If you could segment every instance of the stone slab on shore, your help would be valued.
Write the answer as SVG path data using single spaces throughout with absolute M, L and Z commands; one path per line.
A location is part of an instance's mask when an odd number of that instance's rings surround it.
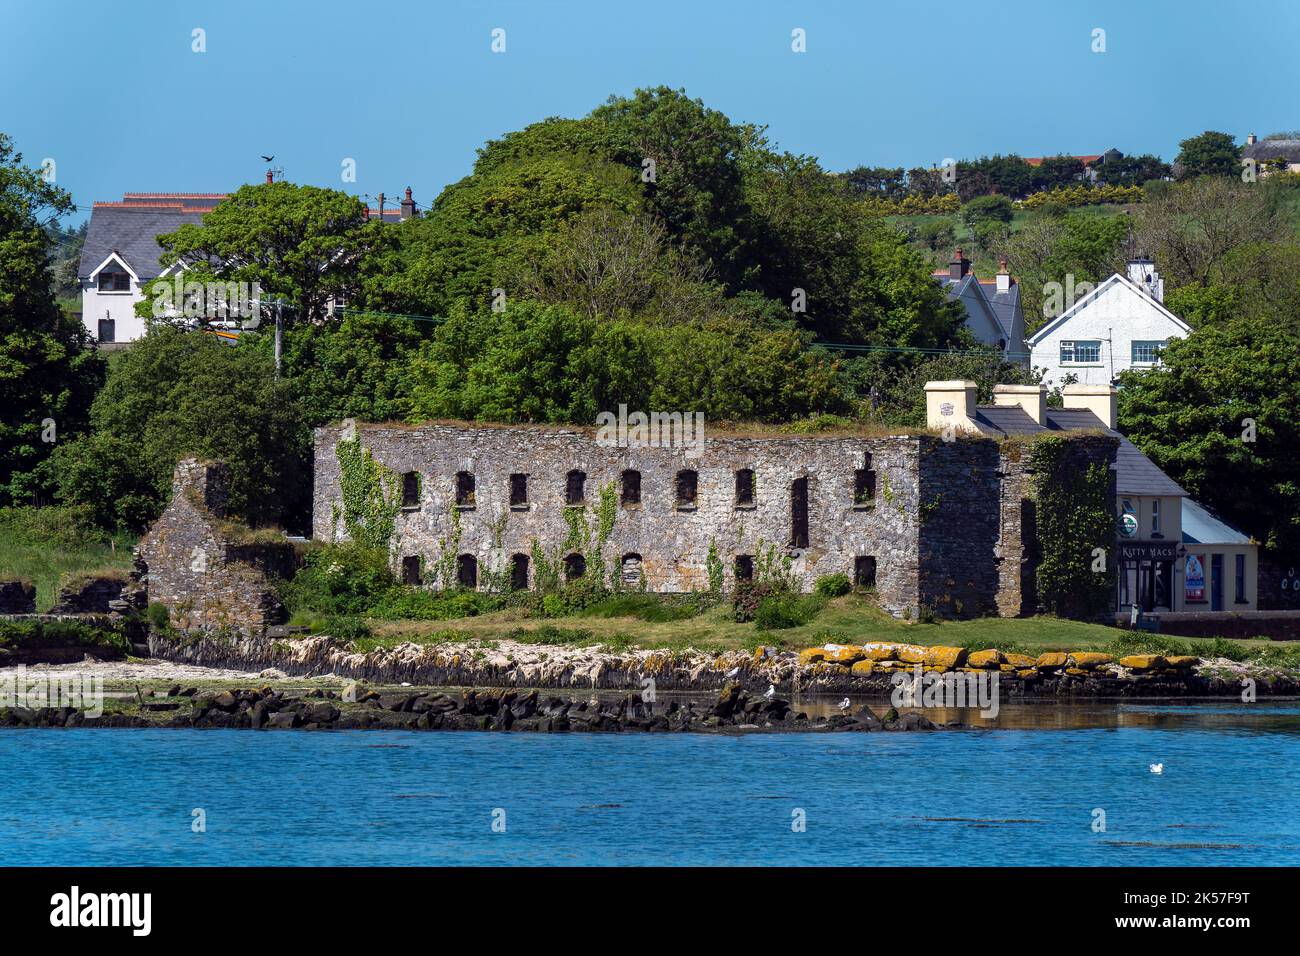
M 941 728 L 920 713 L 888 711 L 881 718 L 866 705 L 825 718 L 811 718 L 780 697 L 751 695 L 736 684 L 728 684 L 713 703 L 652 703 L 633 693 L 618 700 L 583 700 L 505 689 L 448 692 L 419 690 L 385 693 L 353 686 L 341 694 L 317 689 L 298 696 L 268 687 L 227 690 L 212 694 L 174 687 L 164 694 L 138 700 L 94 718 L 73 707 L 12 707 L 0 711 L 0 727 L 200 728 L 342 730 L 384 729 L 537 732 L 687 732 L 702 733 L 888 731 L 934 730 Z
M 690 650 L 607 650 L 599 645 L 581 646 L 523 644 L 509 639 L 484 643 L 401 644 L 362 653 L 331 637 L 226 640 L 208 637 L 169 640 L 153 635 L 149 643 L 153 655 L 174 662 L 255 672 L 271 667 L 297 678 L 330 675 L 369 682 L 434 686 L 581 688 L 585 690 L 641 690 L 649 680 L 659 690 L 716 690 L 731 682 L 758 693 L 770 687 L 795 695 L 802 693 L 889 695 L 900 671 L 998 671 L 999 696 L 1007 700 L 1042 698 L 1240 697 L 1245 681 L 1252 681 L 1259 696 L 1300 695 L 1300 674 L 1232 661 L 1138 655 L 1118 659 L 1096 652 L 1054 652 L 1033 658 L 1018 654 L 905 644 L 831 645 L 794 652 L 767 647 L 716 654 Z

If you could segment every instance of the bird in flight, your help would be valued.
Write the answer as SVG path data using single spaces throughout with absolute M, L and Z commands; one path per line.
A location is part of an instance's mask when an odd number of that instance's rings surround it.
M 275 157 L 271 156 L 262 155 L 261 157 L 265 162 L 269 163 L 273 161 Z

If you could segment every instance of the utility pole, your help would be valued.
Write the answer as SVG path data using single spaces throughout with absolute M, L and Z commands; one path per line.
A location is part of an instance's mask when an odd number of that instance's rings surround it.
M 382 224 L 383 220 L 385 199 L 385 194 L 381 191 L 378 195 L 379 211 L 379 220 Z
M 275 375 L 278 380 L 281 369 L 282 318 L 282 299 L 277 299 L 275 305 L 275 325 L 274 348 L 274 357 Z

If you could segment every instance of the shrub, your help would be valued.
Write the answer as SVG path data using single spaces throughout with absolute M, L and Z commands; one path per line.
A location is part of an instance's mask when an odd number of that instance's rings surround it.
M 785 592 L 770 595 L 761 600 L 754 615 L 755 626 L 759 630 L 773 630 L 793 628 L 808 623 L 824 607 L 824 598 L 819 595 L 803 596 Z
M 479 592 L 461 589 L 444 592 L 434 592 L 407 587 L 394 587 L 387 591 L 365 612 L 368 617 L 386 620 L 448 620 L 474 616 L 496 610 L 504 603 L 502 598 Z
M 363 618 L 353 615 L 335 615 L 326 618 L 321 627 L 322 632 L 340 641 L 348 642 L 366 639 L 372 636 L 371 630 Z
M 852 584 L 848 576 L 842 573 L 834 573 L 819 577 L 816 581 L 814 587 L 816 593 L 832 598 L 842 596 L 849 593 L 852 589 Z
M 1225 658 L 1232 661 L 1241 662 L 1250 659 L 1250 650 L 1234 641 L 1218 637 L 1206 649 L 1202 656 L 1212 658 Z
M 972 227 L 981 222 L 992 222 L 1010 223 L 1014 214 L 1014 205 L 1008 197 L 1001 195 L 985 195 L 973 199 L 962 207 L 960 215 L 963 222 Z
M 304 565 L 281 589 L 282 602 L 293 612 L 312 610 L 327 614 L 355 615 L 363 613 L 395 584 L 386 552 L 347 542 L 322 546 L 308 552 Z
M 160 631 L 167 631 L 170 627 L 170 616 L 168 608 L 163 604 L 156 602 L 150 602 L 146 608 L 145 618 L 151 628 Z
M 763 600 L 776 592 L 773 586 L 767 583 L 738 582 L 732 596 L 733 617 L 735 621 L 742 623 L 753 621 L 759 606 Z

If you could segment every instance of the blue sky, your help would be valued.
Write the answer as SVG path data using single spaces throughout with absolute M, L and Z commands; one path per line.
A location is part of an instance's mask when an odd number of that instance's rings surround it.
M 867 165 L 922 165 L 990 153 L 1094 153 L 1111 146 L 1173 158 L 1179 140 L 1212 127 L 1238 136 L 1300 127 L 1293 48 L 1300 24 L 1300 3 L 1258 8 L 1215 2 L 940 2 L 705 0 L 613 3 L 605 0 L 467 0 L 269 2 L 265 0 L 0 0 L 0 129 L 13 136 L 30 165 L 54 157 L 59 181 L 82 207 L 132 191 L 224 191 L 264 178 L 266 152 L 292 181 L 393 196 L 409 184 L 422 204 L 468 172 L 483 141 L 550 115 L 580 116 L 612 94 L 660 84 L 683 88 L 734 119 L 768 124 L 770 136 L 785 149 L 818 156 L 830 170 Z M 791 53 L 791 29 L 806 30 L 807 53 Z M 344 158 L 356 159 L 357 182 L 345 185 L 340 175 Z M 506 30 L 506 53 L 491 53 L 491 31 Z M 1106 30 L 1106 53 L 1091 52 L 1093 28 Z M 191 52 L 193 29 L 206 30 L 206 53 Z

